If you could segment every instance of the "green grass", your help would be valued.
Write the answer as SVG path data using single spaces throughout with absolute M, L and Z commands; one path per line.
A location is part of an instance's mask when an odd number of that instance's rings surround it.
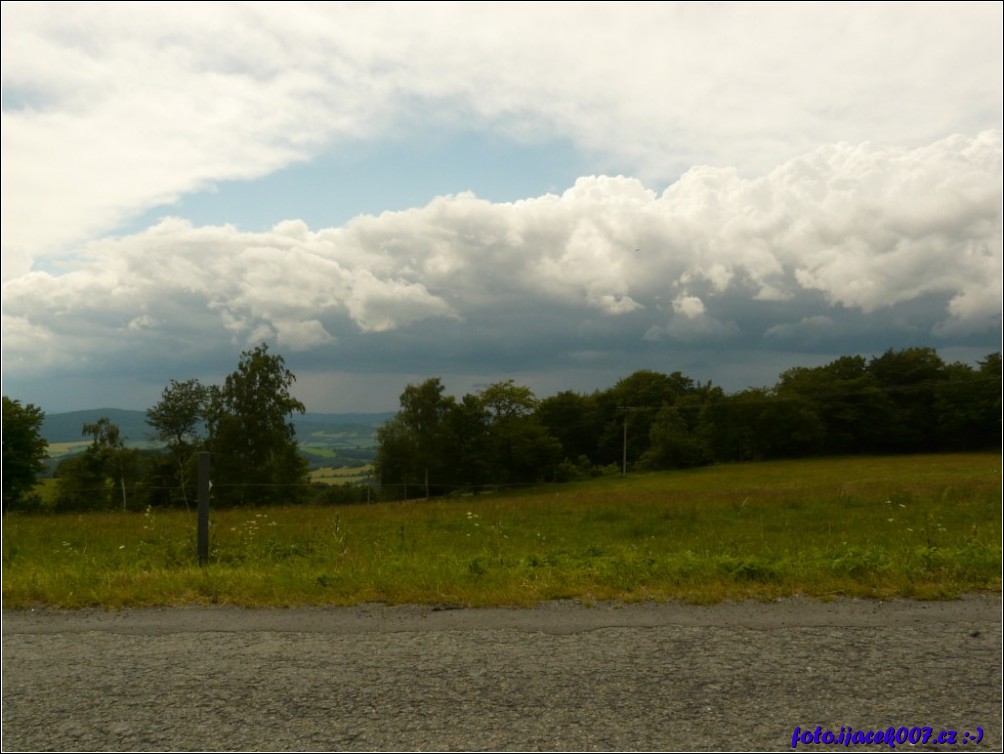
M 523 493 L 357 506 L 269 508 L 213 511 L 210 565 L 199 569 L 195 561 L 195 514 L 173 511 L 46 516 L 8 515 L 3 526 L 3 607 L 54 606 L 126 606 L 219 603 L 250 606 L 379 602 L 472 605 L 529 605 L 548 599 L 683 600 L 702 604 L 728 599 L 768 599 L 797 594 L 826 599 L 842 596 L 944 599 L 1001 587 L 1001 459 L 999 453 L 838 459 L 732 465 L 542 487 Z
M 333 459 L 338 455 L 336 450 L 330 446 L 314 445 L 300 445 L 299 447 L 301 451 L 310 455 L 329 459 Z
M 33 491 L 40 499 L 44 508 L 50 509 L 55 505 L 58 494 L 58 480 L 51 477 L 38 479 Z

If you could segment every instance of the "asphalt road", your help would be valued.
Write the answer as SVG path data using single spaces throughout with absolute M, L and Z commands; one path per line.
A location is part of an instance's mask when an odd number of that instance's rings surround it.
M 951 602 L 869 601 L 737 603 L 712 606 L 551 603 L 535 609 L 438 610 L 417 606 L 256 610 L 201 608 L 110 611 L 2 611 L 2 743 L 4 751 L 31 750 L 770 750 L 791 751 L 795 727 L 821 736 L 904 728 L 903 736 L 931 734 L 927 746 L 896 745 L 895 749 L 1002 750 L 1001 597 L 992 594 Z M 798 749 L 894 750 L 885 744 L 838 746 L 798 742 Z M 933 745 L 942 731 L 956 731 L 955 744 Z

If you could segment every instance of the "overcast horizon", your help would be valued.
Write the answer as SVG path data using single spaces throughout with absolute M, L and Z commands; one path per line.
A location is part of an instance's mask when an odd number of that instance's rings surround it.
M 147 409 L 171 379 L 222 382 L 243 351 L 265 341 L 298 377 L 294 392 L 313 413 L 393 411 L 406 384 L 438 376 L 453 396 L 511 377 L 543 396 L 604 389 L 640 368 L 681 373 L 732 391 L 771 385 L 790 366 L 817 366 L 844 355 L 878 356 L 889 348 L 934 347 L 945 361 L 975 362 L 1001 348 L 1002 244 L 1002 4 L 996 3 L 915 4 L 713 3 L 484 4 L 394 3 L 58 4 L 2 4 L 2 374 L 4 394 L 54 413 L 93 408 Z

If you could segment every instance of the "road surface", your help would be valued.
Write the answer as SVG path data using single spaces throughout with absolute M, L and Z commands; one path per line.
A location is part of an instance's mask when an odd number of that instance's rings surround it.
M 842 600 L 826 603 L 797 599 L 768 603 L 730 603 L 713 606 L 549 603 L 534 609 L 438 609 L 414 606 L 253 610 L 211 607 L 101 611 L 3 611 L 2 742 L 4 751 L 27 750 L 790 750 L 798 726 L 798 749 L 833 750 L 800 738 L 902 728 L 905 736 L 931 736 L 927 746 L 896 745 L 896 749 L 1000 750 L 1002 745 L 1001 595 L 983 595 L 952 602 Z M 942 731 L 956 731 L 956 744 L 932 745 Z M 843 748 L 893 751 L 886 744 Z

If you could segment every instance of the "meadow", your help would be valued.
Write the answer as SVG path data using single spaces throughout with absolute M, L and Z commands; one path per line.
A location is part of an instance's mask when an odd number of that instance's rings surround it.
M 371 602 L 466 606 L 528 606 L 544 600 L 679 600 L 696 603 L 803 595 L 824 600 L 845 597 L 952 599 L 969 592 L 1001 589 L 1001 455 L 986 453 L 889 457 L 855 457 L 723 465 L 692 470 L 600 478 L 586 482 L 543 486 L 517 492 L 366 505 L 212 510 L 209 565 L 196 566 L 195 513 L 149 508 L 145 513 L 7 514 L 2 532 L 3 604 L 4 608 L 224 604 L 245 606 L 344 605 Z
M 323 467 L 309 471 L 309 478 L 312 483 L 332 485 L 359 484 L 373 479 L 373 467 L 371 463 L 363 466 L 335 468 L 331 467 Z

